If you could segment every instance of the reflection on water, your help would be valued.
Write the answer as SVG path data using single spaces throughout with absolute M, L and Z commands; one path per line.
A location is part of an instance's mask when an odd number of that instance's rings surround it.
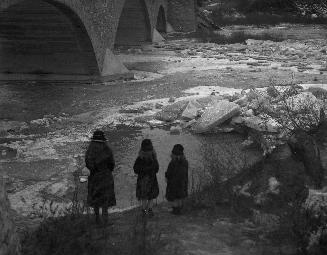
M 203 136 L 193 135 L 189 133 L 183 133 L 179 135 L 171 135 L 168 131 L 160 129 L 137 129 L 125 127 L 120 127 L 119 129 L 111 131 L 107 131 L 106 135 L 113 150 L 116 162 L 115 175 L 115 189 L 119 208 L 124 208 L 138 204 L 135 197 L 136 177 L 133 171 L 133 165 L 140 149 L 141 141 L 145 138 L 151 139 L 158 156 L 160 168 L 158 175 L 160 194 L 156 202 L 163 201 L 166 187 L 164 175 L 169 163 L 171 151 L 174 144 L 179 143 L 183 145 L 185 154 L 189 162 L 190 189 L 206 183 L 210 180 L 212 173 L 216 176 L 219 171 L 219 177 L 223 180 L 231 176 L 243 166 L 260 157 L 259 153 L 255 151 L 243 151 L 240 146 L 243 139 L 239 136 L 234 134 L 220 134 Z

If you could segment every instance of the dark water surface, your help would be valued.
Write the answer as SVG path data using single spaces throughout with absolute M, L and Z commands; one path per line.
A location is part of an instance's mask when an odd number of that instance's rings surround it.
M 161 129 L 138 129 L 126 127 L 120 127 L 119 129 L 111 131 L 106 131 L 106 135 L 113 150 L 116 161 L 115 175 L 115 186 L 117 199 L 119 208 L 124 208 L 138 204 L 135 198 L 136 176 L 133 171 L 133 165 L 139 151 L 142 140 L 146 138 L 151 139 L 157 154 L 160 168 L 157 176 L 159 181 L 160 193 L 157 202 L 164 201 L 164 197 L 166 185 L 164 175 L 169 163 L 172 148 L 174 144 L 179 143 L 183 145 L 185 154 L 189 162 L 189 187 L 190 191 L 198 188 L 211 180 L 213 175 L 218 176 L 223 180 L 232 176 L 243 167 L 260 158 L 260 153 L 257 151 L 244 151 L 240 145 L 243 140 L 241 136 L 234 134 L 218 134 L 202 136 L 198 135 L 194 135 L 186 132 L 179 135 L 171 135 L 169 131 Z

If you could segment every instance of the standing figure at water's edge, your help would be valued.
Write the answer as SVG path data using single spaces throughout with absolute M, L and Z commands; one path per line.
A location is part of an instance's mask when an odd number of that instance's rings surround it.
M 177 215 L 181 214 L 183 204 L 183 200 L 188 196 L 188 162 L 185 157 L 184 152 L 184 147 L 180 144 L 176 144 L 173 148 L 171 155 L 171 160 L 166 171 L 165 175 L 167 183 L 166 192 L 166 199 L 171 203 L 173 208 L 172 213 Z
M 112 151 L 107 142 L 105 136 L 103 132 L 97 129 L 94 133 L 86 153 L 85 158 L 86 167 L 90 170 L 90 175 L 88 179 L 88 194 L 87 201 L 89 206 L 94 208 L 97 223 L 100 223 L 99 209 L 102 208 L 102 216 L 106 224 L 108 221 L 108 208 L 116 205 L 116 200 L 114 186 L 114 181 L 112 173 L 115 167 L 115 163 Z
M 144 215 L 148 214 L 149 216 L 153 216 L 153 212 L 152 208 L 153 204 L 153 199 L 157 198 L 159 194 L 159 187 L 156 174 L 158 173 L 159 169 L 159 165 L 156 154 L 150 139 L 144 139 L 142 142 L 140 151 L 138 156 L 134 164 L 134 173 L 138 175 L 137 179 L 136 196 L 138 200 L 142 202 L 142 210 Z

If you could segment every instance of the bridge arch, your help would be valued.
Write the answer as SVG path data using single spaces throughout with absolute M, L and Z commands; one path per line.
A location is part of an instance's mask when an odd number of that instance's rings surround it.
M 77 75 L 99 75 L 99 69 L 93 46 L 87 31 L 83 23 L 77 14 L 69 7 L 56 1 L 50 0 L 13 0 L 0 3 L 0 73 L 4 74 L 32 74 Z
M 120 16 L 115 38 L 115 46 L 139 45 L 145 42 L 151 41 L 151 25 L 148 10 L 144 0 L 125 0 L 124 6 Z
M 162 5 L 159 7 L 158 16 L 157 14 L 156 28 L 158 32 L 162 33 L 166 33 L 167 31 L 167 26 L 166 15 L 164 7 Z

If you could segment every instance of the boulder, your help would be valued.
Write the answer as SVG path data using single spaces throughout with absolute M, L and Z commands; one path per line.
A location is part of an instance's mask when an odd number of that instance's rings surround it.
M 176 98 L 174 97 L 170 97 L 168 101 L 170 103 L 174 103 L 176 100 Z
M 234 126 L 239 125 L 243 123 L 243 117 L 241 116 L 236 116 L 232 118 L 230 124 Z
M 218 102 L 224 99 L 223 97 L 218 95 L 219 96 L 215 95 L 211 95 L 209 96 L 198 98 L 196 100 L 197 102 L 203 106 L 201 107 L 206 107 L 210 105 Z
M 122 106 L 120 110 L 119 111 L 120 113 L 135 114 L 141 114 L 145 112 L 153 109 L 155 105 L 148 103 L 140 105 L 128 105 Z
M 250 117 L 254 116 L 254 112 L 253 109 L 249 109 L 245 111 L 244 114 L 245 116 Z
M 156 103 L 155 105 L 155 109 L 162 109 L 163 108 L 163 104 L 159 103 Z
M 193 119 L 197 117 L 199 113 L 199 109 L 200 110 L 203 108 L 201 104 L 195 100 L 190 100 L 187 105 L 185 109 L 182 114 L 182 118 L 185 119 L 189 119 L 189 120 Z
M 238 104 L 239 106 L 244 107 L 248 104 L 248 97 L 246 96 L 244 96 L 234 101 L 234 103 Z
M 10 208 L 10 203 L 9 203 L 5 189 L 5 184 L 4 180 L 0 179 L 0 235 L 0 254 L 3 255 L 16 255 L 20 254 L 20 245 L 17 233 L 16 232 L 15 227 L 10 214 L 11 209 Z
M 251 101 L 258 98 L 260 96 L 258 92 L 256 90 L 252 89 L 251 88 L 247 94 L 246 94 L 248 102 L 249 101 Z
M 159 112 L 155 115 L 155 118 L 158 120 L 169 122 L 173 122 L 174 121 L 180 117 L 187 106 L 189 101 L 187 100 L 183 100 L 167 106 L 165 107 Z
M 240 112 L 240 108 L 237 104 L 227 101 L 223 100 L 213 104 L 207 108 L 201 117 L 198 121 L 194 128 L 194 132 L 199 133 L 204 133 L 209 131 L 213 128 L 221 124 L 235 116 L 239 114 Z
M 173 135 L 179 135 L 181 133 L 182 129 L 180 126 L 172 126 L 170 129 L 170 134 Z
M 189 128 L 196 124 L 198 122 L 194 119 L 188 122 L 184 123 L 183 128 Z

